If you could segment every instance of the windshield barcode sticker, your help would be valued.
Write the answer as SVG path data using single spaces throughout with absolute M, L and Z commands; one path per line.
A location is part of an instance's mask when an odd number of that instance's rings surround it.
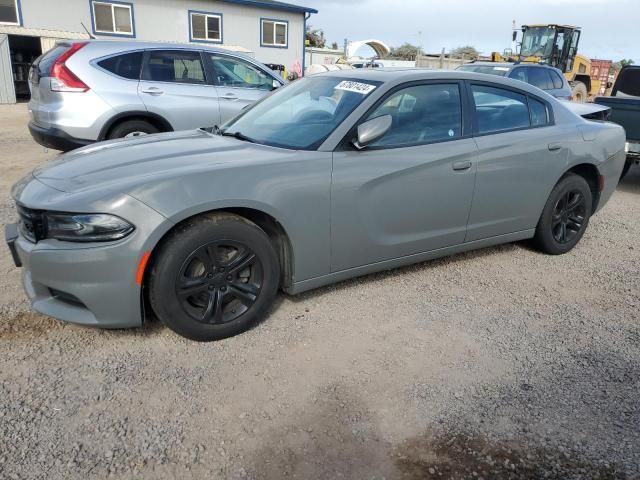
M 342 81 L 334 88 L 337 90 L 349 91 L 350 92 L 359 93 L 363 95 L 367 95 L 376 88 L 376 86 L 364 83 L 357 82 L 351 81 Z

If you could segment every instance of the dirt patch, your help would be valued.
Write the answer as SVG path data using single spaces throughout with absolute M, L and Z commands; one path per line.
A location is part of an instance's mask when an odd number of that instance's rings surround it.
M 7 316 L 3 316 L 0 325 L 0 342 L 22 340 L 33 340 L 46 335 L 54 331 L 62 330 L 66 326 L 59 321 L 52 318 L 43 316 L 33 312 L 25 312 Z
M 461 433 L 447 433 L 434 436 L 428 435 L 408 439 L 394 449 L 393 456 L 403 479 L 469 479 L 518 480 L 545 479 L 567 480 L 571 479 L 616 480 L 629 478 L 615 466 L 591 463 L 577 456 L 574 452 L 554 450 L 525 445 L 518 442 L 501 442 L 491 441 L 477 434 Z

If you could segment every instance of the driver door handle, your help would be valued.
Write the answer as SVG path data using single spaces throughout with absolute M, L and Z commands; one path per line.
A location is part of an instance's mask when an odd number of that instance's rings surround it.
M 561 149 L 562 148 L 562 144 L 558 143 L 552 143 L 548 145 L 549 152 L 550 151 L 556 151 Z
M 468 170 L 472 166 L 472 162 L 470 160 L 466 160 L 464 161 L 460 161 L 454 162 L 452 166 L 453 170 L 458 171 Z
M 231 93 L 228 93 L 224 95 L 220 98 L 227 100 L 232 101 L 238 100 L 238 98 L 235 94 Z
M 152 95 L 161 95 L 164 93 L 160 88 L 154 87 L 149 87 L 145 88 L 143 88 L 142 87 L 141 92 L 144 93 Z

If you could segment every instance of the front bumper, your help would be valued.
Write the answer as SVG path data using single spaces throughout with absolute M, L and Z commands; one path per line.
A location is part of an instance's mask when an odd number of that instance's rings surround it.
M 61 249 L 51 249 L 43 245 L 33 243 L 19 235 L 14 243 L 15 251 L 23 268 L 22 277 L 24 289 L 34 309 L 39 312 L 70 323 L 107 328 L 123 328 L 140 326 L 143 321 L 141 307 L 141 287 L 135 283 L 135 273 L 137 264 L 130 250 L 131 239 L 100 247 Z
M 136 227 L 129 236 L 117 241 L 100 243 L 77 243 L 46 239 L 33 243 L 16 230 L 15 224 L 5 227 L 5 237 L 17 264 L 22 265 L 23 286 L 35 310 L 58 319 L 78 324 L 108 328 L 123 328 L 140 326 L 143 320 L 141 296 L 142 288 L 135 280 L 139 262 L 147 251 L 151 251 L 164 234 L 173 226 L 164 216 L 130 196 L 118 193 L 105 197 L 90 199 L 85 195 L 60 192 L 31 177 L 28 177 L 13 190 L 16 201 L 26 207 L 41 210 L 56 208 L 61 211 L 109 212 L 126 219 Z
M 34 140 L 38 143 L 48 148 L 65 152 L 94 143 L 92 140 L 78 139 L 71 136 L 65 132 L 59 129 L 42 127 L 36 124 L 33 121 L 28 124 L 29 131 Z

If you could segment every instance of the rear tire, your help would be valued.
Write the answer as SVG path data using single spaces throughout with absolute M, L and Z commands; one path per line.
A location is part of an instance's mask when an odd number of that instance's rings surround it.
M 572 92 L 573 100 L 577 102 L 583 103 L 587 101 L 588 97 L 588 92 L 587 88 L 585 84 L 581 82 L 576 82 L 572 88 Z
M 586 231 L 592 211 L 592 193 L 586 180 L 581 176 L 570 172 L 562 178 L 553 189 L 546 203 L 536 228 L 534 239 L 535 246 L 544 253 L 555 255 L 566 253 L 575 247 Z
M 128 120 L 118 124 L 109 132 L 108 139 L 114 139 L 123 138 L 129 136 L 135 136 L 158 133 L 159 129 L 147 121 L 143 120 Z
M 197 341 L 212 341 L 234 336 L 246 330 L 265 317 L 274 300 L 279 286 L 280 268 L 277 255 L 269 238 L 264 231 L 250 221 L 235 215 L 223 213 L 206 214 L 188 221 L 174 230 L 162 243 L 155 254 L 148 281 L 150 303 L 158 318 L 178 335 Z

